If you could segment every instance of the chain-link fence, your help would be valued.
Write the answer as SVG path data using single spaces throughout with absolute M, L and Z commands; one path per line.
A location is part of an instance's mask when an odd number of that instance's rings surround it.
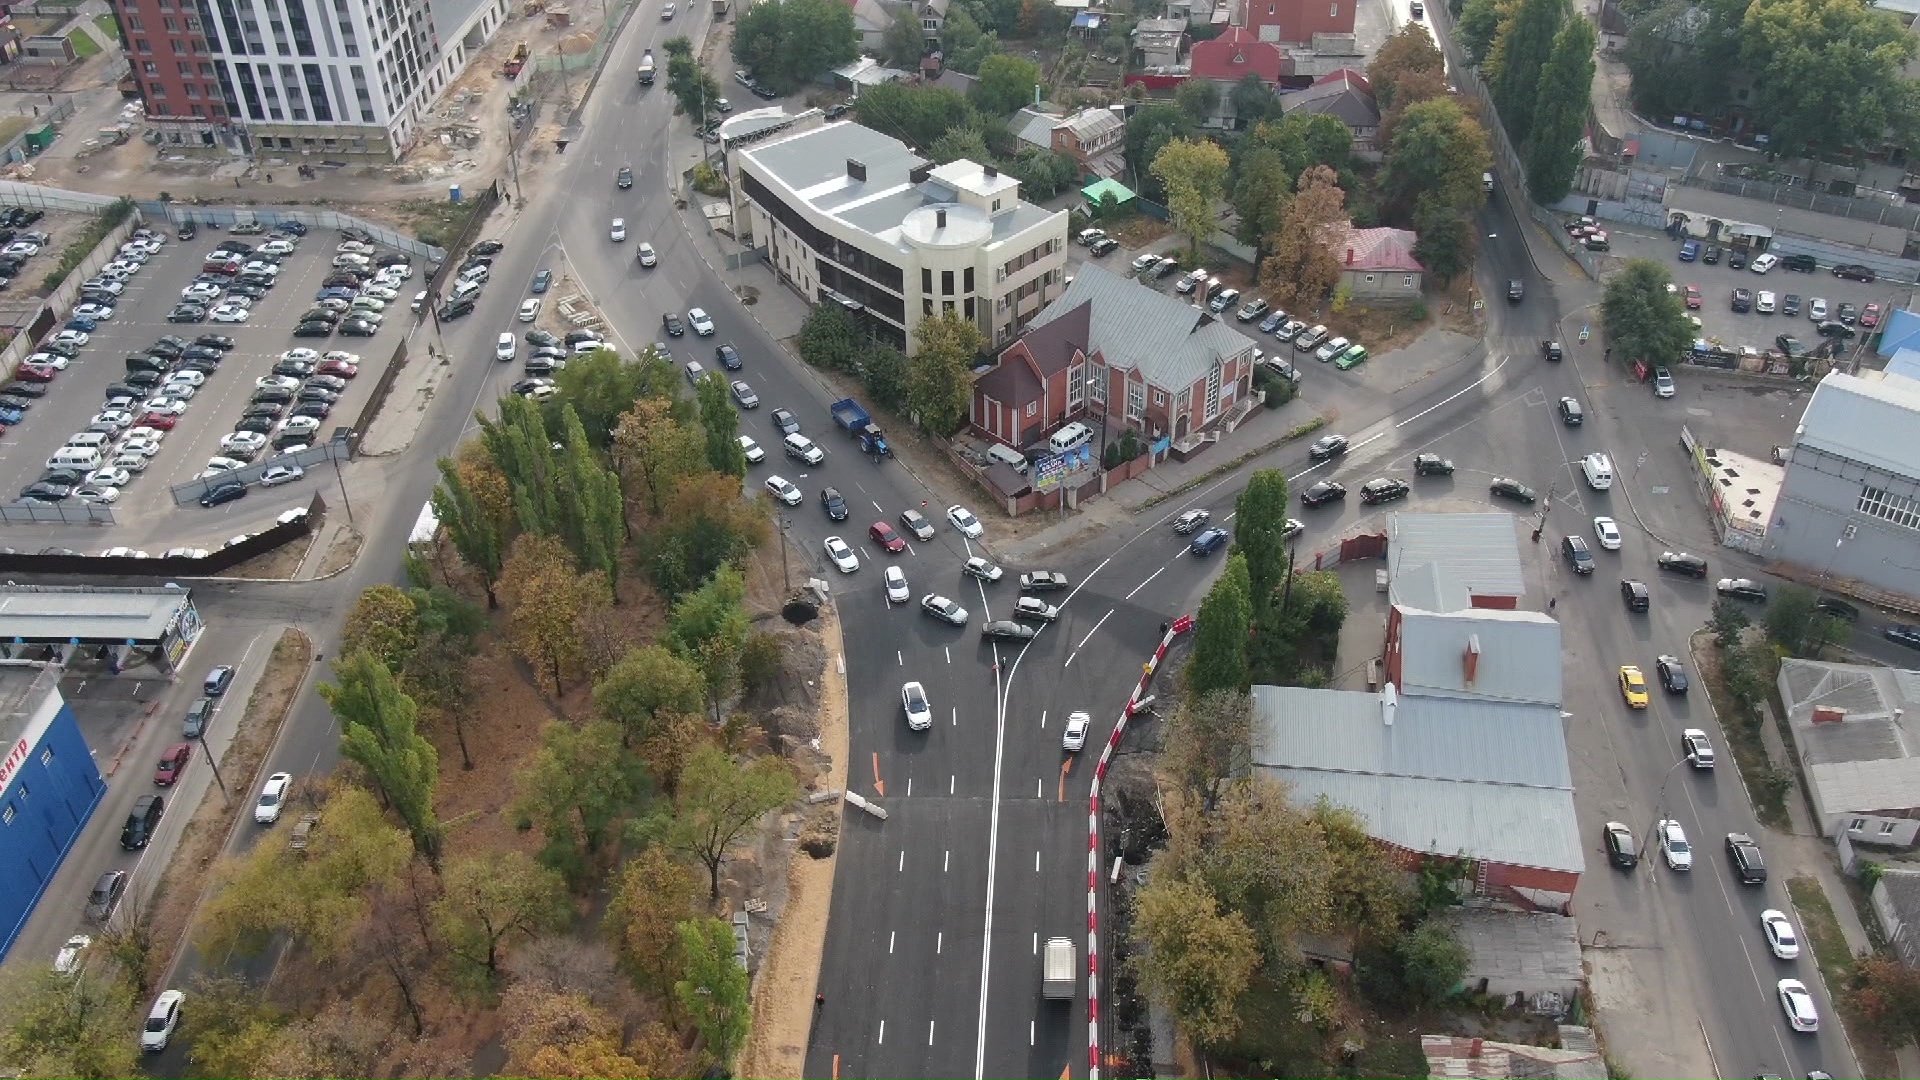
M 1771 204 L 1872 223 L 1879 226 L 1911 232 L 1920 231 L 1920 207 L 1896 201 L 1886 193 L 1854 196 L 1808 189 L 1799 177 L 1790 177 L 1782 181 L 1743 178 L 1723 171 L 1713 175 L 1686 175 L 1678 178 L 1681 185 L 1767 202 Z

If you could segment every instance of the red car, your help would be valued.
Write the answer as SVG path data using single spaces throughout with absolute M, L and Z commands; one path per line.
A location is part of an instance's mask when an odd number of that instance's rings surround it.
M 1882 314 L 1882 307 L 1878 303 L 1865 305 L 1860 317 L 1860 325 L 1865 328 L 1875 328 L 1881 320 Z
M 338 360 L 328 360 L 320 363 L 315 370 L 317 374 L 327 375 L 347 379 L 353 379 L 357 374 L 357 365 Z
M 1685 306 L 1689 309 L 1699 309 L 1702 304 L 1702 295 L 1700 290 L 1696 285 L 1688 284 L 1683 287 Z
M 171 786 L 182 773 L 191 758 L 192 746 L 188 743 L 179 743 L 167 748 L 159 762 L 154 775 L 154 783 L 158 786 Z
M 149 413 L 140 417 L 135 426 L 149 427 L 164 430 L 172 430 L 176 425 L 178 418 L 174 415 L 162 413 Z
M 37 364 L 23 363 L 18 366 L 15 374 L 20 380 L 39 382 L 51 382 L 57 373 L 54 368 Z
M 900 553 L 906 549 L 906 541 L 887 522 L 877 522 L 869 527 L 869 537 L 890 553 Z

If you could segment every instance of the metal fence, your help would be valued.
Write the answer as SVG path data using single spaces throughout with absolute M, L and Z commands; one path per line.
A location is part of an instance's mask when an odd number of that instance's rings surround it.
M 143 215 L 154 221 L 163 221 L 174 227 L 186 221 L 227 228 L 243 220 L 252 220 L 270 230 L 287 221 L 296 221 L 312 229 L 358 228 L 371 235 L 375 244 L 411 253 L 431 262 L 444 262 L 446 251 L 384 225 L 333 210 L 223 205 L 152 200 L 135 204 Z M 0 192 L 0 203 L 6 202 L 4 192 Z
M 49 104 L 24 106 L 22 112 L 30 108 L 36 118 L 55 123 L 65 120 L 74 114 L 73 95 L 68 94 L 58 98 L 48 95 L 51 100 Z M 33 125 L 21 131 L 17 136 L 0 146 L 0 160 L 18 163 L 27 160 L 31 155 L 25 148 L 26 139 L 39 125 Z M 37 94 L 31 97 L 37 101 Z
M 297 512 L 286 514 L 274 525 L 242 540 L 208 552 L 204 558 L 108 556 L 0 552 L 0 574 L 19 576 L 41 575 L 65 581 L 78 577 L 184 579 L 209 577 L 309 534 L 323 523 L 327 504 L 317 491 Z
M 209 477 L 201 477 L 170 487 L 169 492 L 175 506 L 196 505 L 200 499 L 215 487 L 236 481 L 254 487 L 268 468 L 291 464 L 300 466 L 304 470 L 310 470 L 339 456 L 349 457 L 345 440 L 331 440 L 291 454 L 277 454 L 252 463 L 245 468 L 222 473 Z
M 0 525 L 72 525 L 77 524 L 107 526 L 115 524 L 115 517 L 110 506 L 69 501 L 48 505 L 38 505 L 15 503 L 0 504 Z
M 119 200 L 120 196 L 95 194 L 9 180 L 0 180 L 0 205 L 17 206 L 64 212 L 97 213 Z
M 1689 174 L 1679 178 L 1679 183 L 1686 186 L 1859 221 L 1909 232 L 1920 231 L 1920 207 L 1896 201 L 1886 193 L 1864 196 L 1841 195 L 1809 189 L 1801 183 L 1785 183 L 1720 175 L 1714 176 Z

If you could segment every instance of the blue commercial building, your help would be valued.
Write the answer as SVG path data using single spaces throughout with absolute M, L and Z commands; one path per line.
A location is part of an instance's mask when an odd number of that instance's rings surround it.
M 59 691 L 60 665 L 0 659 L 0 877 L 8 886 L 0 891 L 0 960 L 9 951 L 108 788 L 72 711 Z

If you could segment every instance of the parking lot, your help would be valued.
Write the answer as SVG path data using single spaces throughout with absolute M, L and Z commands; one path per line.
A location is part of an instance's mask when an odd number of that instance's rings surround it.
M 1822 342 L 1810 314 L 1815 297 L 1826 302 L 1830 321 L 1844 302 L 1862 313 L 1869 304 L 1880 304 L 1882 319 L 1893 303 L 1897 286 L 1884 282 L 1865 283 L 1834 277 L 1829 266 L 1821 265 L 1811 274 L 1790 272 L 1783 264 L 1762 275 L 1729 266 L 1728 249 L 1723 245 L 1719 264 L 1679 261 L 1680 243 L 1661 234 L 1608 229 L 1611 253 L 1617 258 L 1650 258 L 1665 265 L 1679 286 L 1695 285 L 1701 293 L 1700 308 L 1688 312 L 1701 321 L 1700 336 L 1718 341 L 1729 348 L 1752 347 L 1763 351 L 1775 349 L 1778 335 L 1794 336 L 1810 349 Z M 1746 289 L 1754 296 L 1751 311 L 1734 312 L 1731 299 L 1736 288 Z M 1761 312 L 1762 291 L 1773 293 L 1775 312 Z M 1863 340 L 1858 336 L 1847 343 L 1846 356 Z M 1786 309 L 1796 304 L 1800 313 L 1788 316 Z M 1864 336 L 1869 329 L 1856 323 L 1856 332 Z
M 303 478 L 207 509 L 191 503 L 176 508 L 169 488 L 199 478 L 216 456 L 262 464 L 296 440 L 323 443 L 336 426 L 353 423 L 396 344 L 417 322 L 408 302 L 420 286 L 421 270 L 395 285 L 390 302 L 344 294 L 370 308 L 384 304 L 383 321 L 374 336 L 293 337 L 295 324 L 315 303 L 343 237 L 330 229 L 295 238 L 243 322 L 170 322 L 169 317 L 218 244 L 232 241 L 258 249 L 269 237 L 203 229 L 191 241 L 165 235 L 161 247 L 124 279 L 108 317 L 73 339 L 78 351 L 46 382 L 31 384 L 45 390 L 0 441 L 0 497 L 15 498 L 42 477 L 48 462 L 77 434 L 87 432 L 107 404 L 110 388 L 134 392 L 128 418 L 100 422 L 110 440 L 102 450 L 102 465 L 121 460 L 144 428 L 156 428 L 158 446 L 141 471 L 129 470 L 111 504 L 117 527 L 107 531 L 79 526 L 44 526 L 45 543 L 92 552 L 139 543 L 208 547 L 243 530 L 236 526 L 309 502 L 316 477 Z M 255 417 L 259 448 L 223 449 L 223 441 L 256 403 L 257 381 L 271 377 L 283 354 L 296 347 L 312 350 L 315 360 L 333 350 L 360 357 L 357 372 L 335 365 L 332 386 L 288 368 L 282 414 Z M 170 334 L 190 346 L 206 334 L 230 337 L 231 347 L 202 355 L 198 379 L 188 374 L 196 351 L 154 366 L 154 380 L 128 379 L 140 365 L 128 363 Z M 231 284 L 249 279 L 245 273 L 212 280 L 206 289 L 211 308 L 232 297 Z M 331 403 L 320 399 L 317 389 L 339 394 Z M 318 416 L 292 416 L 303 405 Z

